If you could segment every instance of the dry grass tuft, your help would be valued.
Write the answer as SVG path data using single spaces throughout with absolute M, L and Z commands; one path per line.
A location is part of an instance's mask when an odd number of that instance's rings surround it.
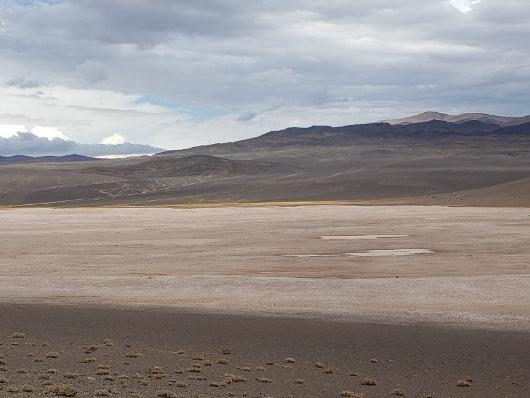
M 294 364 L 296 362 L 294 358 L 289 358 L 291 357 L 287 358 L 284 360 L 288 363 L 290 363 Z
M 231 374 L 225 374 L 225 379 L 229 380 L 231 382 L 237 383 L 241 382 L 245 382 L 248 380 L 244 377 L 239 375 Z
M 56 385 L 52 385 L 47 388 L 47 393 L 55 394 L 56 395 L 62 397 L 75 397 L 78 393 L 77 389 L 74 387 L 70 385 L 64 384 L 58 384 Z
M 98 351 L 98 346 L 96 345 L 87 345 L 89 346 L 84 346 L 85 353 L 91 353 L 96 351 L 97 349 Z
M 391 391 L 391 395 L 402 397 L 405 397 L 405 392 L 404 390 L 400 388 L 397 388 Z
M 76 379 L 80 376 L 79 375 L 78 373 L 74 373 L 68 372 L 63 375 L 65 378 L 72 379 Z
M 221 359 L 217 362 L 220 364 L 227 365 L 228 363 L 229 362 L 225 359 Z
M 128 358 L 138 358 L 142 356 L 142 354 L 138 353 L 127 353 L 124 355 Z
M 112 340 L 108 338 L 104 340 L 103 344 L 106 346 L 112 346 L 114 345 L 113 340 Z
M 333 369 L 331 368 L 327 368 L 322 372 L 325 374 L 333 374 Z
M 261 378 L 257 378 L 256 380 L 263 383 L 272 383 L 272 380 L 269 378 L 263 377 L 259 377 Z
M 316 362 L 315 365 L 316 368 L 323 368 L 324 366 L 325 365 L 321 362 Z
M 304 380 L 302 379 L 295 379 L 294 382 L 296 384 L 304 384 Z
M 342 391 L 340 395 L 341 397 L 356 398 L 362 398 L 362 394 L 360 393 L 349 391 Z
M 200 355 L 194 355 L 192 358 L 192 360 L 203 361 L 205 359 L 204 356 Z
M 459 379 L 461 380 L 457 380 L 456 385 L 460 387 L 470 387 L 472 382 L 467 379 Z
M 167 390 L 162 390 L 164 391 L 159 391 L 156 393 L 157 397 L 164 398 L 177 398 L 177 396 L 176 394 L 172 392 Z
M 17 332 L 13 333 L 11 337 L 17 339 L 21 339 L 26 337 L 26 334 L 22 332 Z
M 94 357 L 89 357 L 87 358 L 83 358 L 85 359 L 81 360 L 81 363 L 92 363 L 96 362 L 96 358 Z
M 108 397 L 110 396 L 110 392 L 108 390 L 104 389 L 96 389 L 94 392 L 94 396 L 101 397 Z
M 59 357 L 59 353 L 55 352 L 49 352 L 45 354 L 46 358 L 48 358 L 52 359 L 57 358 Z
M 200 373 L 201 371 L 201 369 L 200 368 L 192 367 L 187 369 L 187 372 L 192 373 Z
M 370 358 L 370 363 L 374 364 L 379 362 L 378 361 L 378 360 L 374 358 L 372 358 L 371 360 Z
M 232 350 L 228 348 L 225 348 L 221 350 L 221 353 L 225 355 L 230 355 L 232 354 Z
M 370 386 L 375 386 L 377 384 L 375 379 L 367 377 L 360 379 L 360 383 L 361 385 Z

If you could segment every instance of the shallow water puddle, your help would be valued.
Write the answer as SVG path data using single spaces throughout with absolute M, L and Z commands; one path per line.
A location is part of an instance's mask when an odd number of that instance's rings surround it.
M 333 235 L 329 236 L 319 236 L 320 239 L 325 240 L 369 240 L 389 238 L 396 238 L 407 237 L 410 235 Z
M 346 253 L 346 255 L 351 256 L 367 257 L 390 256 L 404 256 L 422 254 L 433 254 L 434 252 L 428 249 L 389 249 L 385 250 L 370 250 L 362 252 L 358 252 Z

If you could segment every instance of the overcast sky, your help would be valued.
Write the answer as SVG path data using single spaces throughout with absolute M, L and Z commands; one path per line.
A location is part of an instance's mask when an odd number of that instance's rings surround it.
M 125 141 L 172 149 L 244 138 L 274 129 L 317 124 L 342 125 L 392 118 L 432 110 L 453 113 L 476 111 L 516 116 L 530 114 L 530 1 L 524 0 L 171 0 L 0 0 L 0 136 L 6 138 L 18 131 L 31 132 L 34 136 L 88 143 L 120 144 Z

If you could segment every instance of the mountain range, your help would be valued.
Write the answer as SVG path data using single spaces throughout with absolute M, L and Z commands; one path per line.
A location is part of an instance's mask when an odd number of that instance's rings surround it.
M 295 127 L 270 132 L 251 139 L 164 152 L 150 157 L 89 161 L 6 164 L 0 166 L 0 204 L 13 205 L 95 206 L 102 205 L 156 205 L 163 206 L 194 203 L 343 201 L 351 203 L 389 204 L 395 203 L 502 206 L 530 206 L 530 121 L 528 117 L 512 118 L 480 114 L 448 115 L 430 112 L 408 118 L 377 123 L 334 127 L 327 126 Z

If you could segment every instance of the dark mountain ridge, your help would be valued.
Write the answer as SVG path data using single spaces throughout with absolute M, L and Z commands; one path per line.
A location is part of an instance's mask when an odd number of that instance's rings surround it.
M 29 163 L 44 163 L 75 162 L 92 161 L 97 160 L 96 158 L 75 154 L 60 156 L 51 156 L 33 157 L 24 155 L 4 156 L 0 156 L 0 164 L 6 164 Z
M 402 203 L 472 205 L 530 206 L 530 123 L 508 126 L 476 120 L 462 120 L 456 123 L 439 120 L 428 120 L 420 123 L 404 124 L 376 123 L 335 127 L 326 126 L 294 127 L 267 133 L 257 137 L 239 141 L 166 152 L 150 157 L 121 159 L 101 159 L 90 162 L 52 162 L 17 165 L 4 164 L 0 176 L 0 204 L 11 205 L 95 206 L 100 205 L 163 205 L 197 203 L 300 201 L 391 201 Z

